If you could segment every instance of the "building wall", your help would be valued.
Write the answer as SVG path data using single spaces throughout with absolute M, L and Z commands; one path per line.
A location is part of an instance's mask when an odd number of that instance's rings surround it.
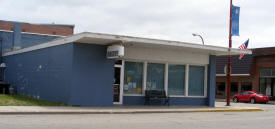
M 70 92 L 71 94 L 71 86 L 73 54 L 73 44 L 72 43 L 68 44 L 62 45 L 32 51 L 14 55 L 6 56 L 3 58 L 3 62 L 7 65 L 5 77 L 5 81 L 10 84 L 17 89 L 17 93 L 30 96 L 41 99 L 55 101 L 59 102 L 68 103 L 71 97 Z
M 212 55 L 211 54 L 209 58 L 208 73 L 208 78 L 207 82 L 208 86 L 207 91 L 208 102 L 208 106 L 213 107 L 215 106 L 215 96 L 216 80 L 216 56 Z
M 125 50 L 125 55 L 124 59 L 147 61 L 158 62 L 165 62 L 178 63 L 182 63 L 197 64 L 202 65 L 209 64 L 209 56 L 204 54 L 199 54 L 195 53 L 187 52 L 180 50 L 174 49 L 176 50 L 171 49 L 157 48 L 150 48 L 132 47 L 126 47 Z
M 56 36 L 42 35 L 35 34 L 21 33 L 21 39 L 19 39 L 21 43 L 21 48 L 23 48 L 39 44 L 56 39 L 56 38 L 60 38 L 60 36 Z M 5 52 L 7 51 L 11 51 L 13 47 L 13 32 L 11 31 L 0 31 L 0 42 L 2 46 L 2 50 Z
M 252 89 L 253 91 L 257 91 L 256 89 L 256 85 L 252 82 L 256 82 L 255 81 L 253 76 L 231 76 L 231 82 L 234 83 L 238 83 L 238 92 L 241 92 L 241 87 L 242 89 L 241 84 L 243 82 L 251 82 L 252 84 Z M 226 86 L 227 84 L 227 77 L 225 76 L 217 76 L 216 78 L 216 82 L 221 82 L 225 83 L 225 89 L 224 93 L 226 94 L 222 95 L 216 95 L 216 98 L 225 98 L 226 96 L 227 90 Z
M 259 78 L 260 80 L 259 74 L 260 76 L 259 72 L 260 68 L 269 68 L 273 67 L 274 69 L 275 65 L 275 55 L 270 55 L 268 56 L 260 56 L 255 58 L 255 62 L 254 67 L 252 71 L 253 77 L 253 90 L 257 91 L 258 92 L 260 88 L 259 85 Z M 275 51 L 274 49 L 273 51 Z
M 83 44 L 77 43 L 76 44 L 70 43 L 71 44 L 60 45 L 56 46 L 32 51 L 4 57 L 3 59 L 7 66 L 6 72 L 5 81 L 17 89 L 18 93 L 40 99 L 60 102 L 72 105 L 87 106 L 113 106 L 113 90 L 114 68 L 114 61 L 106 58 L 106 53 L 107 47 L 100 45 Z
M 22 24 L 22 32 L 36 33 L 41 34 L 55 35 L 68 36 L 73 34 L 74 30 L 74 26 L 72 25 L 65 25 L 45 24 L 38 24 L 22 23 L 18 22 L 4 21 L 0 21 L 0 30 L 7 30 L 12 31 L 14 26 L 13 27 L 13 23 L 18 23 Z
M 216 71 L 215 67 L 216 61 L 216 56 L 212 56 L 212 55 L 208 58 L 209 60 L 208 70 L 207 85 L 207 97 L 170 97 L 169 105 L 184 105 L 201 106 L 206 106 L 206 105 L 211 107 L 215 106 L 215 93 L 216 75 Z M 144 96 L 123 96 L 123 104 L 128 105 L 143 105 L 145 100 L 144 101 Z
M 231 76 L 231 82 L 237 82 L 238 84 L 238 92 L 241 92 L 241 83 L 244 82 L 251 82 L 252 84 L 252 90 L 258 92 L 259 92 L 259 73 L 259 69 L 267 67 L 265 68 L 275 67 L 275 59 L 274 55 L 270 55 L 266 54 L 267 55 L 255 56 L 253 57 L 253 61 L 251 65 L 251 69 L 249 71 L 249 76 Z M 226 83 L 226 79 L 227 80 L 226 76 L 217 76 L 216 78 L 217 82 L 222 82 Z M 220 98 L 224 98 L 226 96 L 217 96 Z M 226 92 L 226 87 L 225 89 L 225 94 Z
M 99 45 L 87 44 L 76 43 L 74 46 L 73 74 L 71 94 L 71 99 L 70 104 L 74 105 L 87 106 L 113 106 L 113 94 L 114 72 L 114 60 L 108 59 L 106 57 L 107 46 Z
M 179 105 L 196 106 L 206 106 L 210 105 L 208 103 L 208 99 L 206 98 L 200 98 L 184 97 L 170 97 L 169 100 L 169 105 Z M 144 97 L 145 96 L 124 96 L 123 99 L 123 104 L 126 105 L 144 105 L 145 100 Z M 152 104 L 157 104 L 162 103 L 157 101 Z

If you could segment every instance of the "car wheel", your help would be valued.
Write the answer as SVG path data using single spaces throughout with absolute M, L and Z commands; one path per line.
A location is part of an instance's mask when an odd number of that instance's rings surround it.
M 255 102 L 255 98 L 251 98 L 250 101 L 251 104 L 254 104 Z
M 238 98 L 236 97 L 234 97 L 233 100 L 234 103 L 237 103 L 238 102 Z

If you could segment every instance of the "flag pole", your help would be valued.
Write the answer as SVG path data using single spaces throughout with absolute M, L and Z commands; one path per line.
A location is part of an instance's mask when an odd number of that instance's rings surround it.
M 231 82 L 231 57 L 230 52 L 228 56 L 227 72 L 227 102 L 226 106 L 230 106 L 230 98 Z M 230 15 L 229 30 L 229 53 L 232 46 L 232 0 L 230 0 Z

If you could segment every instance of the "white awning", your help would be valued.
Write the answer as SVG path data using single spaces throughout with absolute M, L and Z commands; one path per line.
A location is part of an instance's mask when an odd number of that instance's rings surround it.
M 76 43 L 99 44 L 97 45 L 109 45 L 121 42 L 124 45 L 138 46 L 143 47 L 147 47 L 158 48 L 158 47 L 170 49 L 179 49 L 185 51 L 195 52 L 212 55 L 238 55 L 243 53 L 244 54 L 252 54 L 252 50 L 243 50 L 232 48 L 231 49 L 224 47 L 220 47 L 208 45 L 203 45 L 191 43 L 177 41 L 173 41 L 156 39 L 145 38 L 126 36 L 118 35 L 106 34 L 98 33 L 86 32 L 82 32 L 84 33 L 74 34 L 74 35 L 62 38 L 59 38 L 55 40 L 37 45 L 17 50 L 4 53 L 3 56 L 5 56 L 22 53 L 34 50 L 46 48 L 73 42 Z

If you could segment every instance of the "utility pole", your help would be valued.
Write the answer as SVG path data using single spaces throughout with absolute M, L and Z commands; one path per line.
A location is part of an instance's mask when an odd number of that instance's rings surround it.
M 230 15 L 229 30 L 229 50 L 228 48 L 229 52 L 228 58 L 227 71 L 227 102 L 226 106 L 230 106 L 230 101 L 231 85 L 231 55 L 230 53 L 232 45 L 232 5 L 233 7 L 232 2 L 232 0 L 230 0 Z

